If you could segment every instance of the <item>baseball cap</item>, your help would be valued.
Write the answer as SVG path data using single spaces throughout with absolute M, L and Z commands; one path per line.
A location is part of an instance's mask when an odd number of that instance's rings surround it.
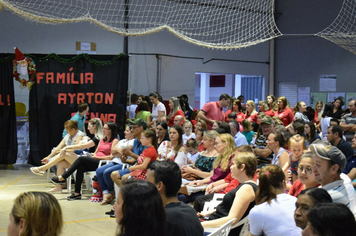
M 274 122 L 273 119 L 269 116 L 265 116 L 262 120 L 261 124 L 267 124 L 271 125 L 275 123 Z
M 133 121 L 130 120 L 130 122 L 129 120 L 130 124 L 135 124 L 143 127 L 144 130 L 148 129 L 147 128 L 147 123 L 142 119 L 138 118 Z
M 310 145 L 310 150 L 316 155 L 323 159 L 332 161 L 339 166 L 340 170 L 342 171 L 345 169 L 346 165 L 346 158 L 344 154 L 336 147 L 329 144 L 325 144 L 324 142 L 317 142 Z

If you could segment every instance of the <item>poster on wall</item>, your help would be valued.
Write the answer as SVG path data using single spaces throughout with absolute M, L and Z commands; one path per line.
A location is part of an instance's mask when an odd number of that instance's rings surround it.
M 336 86 L 337 76 L 335 75 L 321 75 L 320 78 L 320 82 L 319 91 L 336 91 Z
M 322 101 L 325 105 L 327 98 L 326 100 L 327 94 L 325 93 L 311 93 L 310 102 L 310 106 L 313 108 L 315 108 L 315 105 L 317 101 Z
M 347 109 L 348 106 L 348 103 L 352 100 L 356 100 L 356 93 L 346 93 L 345 105 Z
M 304 101 L 306 104 L 306 106 L 310 106 L 310 87 L 298 87 L 298 101 Z

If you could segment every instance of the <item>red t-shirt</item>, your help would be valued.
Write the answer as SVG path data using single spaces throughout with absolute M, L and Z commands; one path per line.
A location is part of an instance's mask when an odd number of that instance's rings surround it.
M 208 102 L 202 107 L 201 111 L 203 111 L 208 119 L 221 121 L 224 122 L 225 120 L 225 115 L 222 109 L 219 105 L 218 102 Z M 208 123 L 207 124 L 207 129 L 210 130 L 212 129 L 212 124 Z
M 290 108 L 286 108 L 281 111 L 277 110 L 275 113 L 275 115 L 279 117 L 281 120 L 284 126 L 288 126 L 293 120 L 294 119 L 294 115 L 291 109 Z
M 275 112 L 271 109 L 268 110 L 264 112 L 264 113 L 269 116 L 272 117 L 274 116 Z
M 137 162 L 134 166 L 142 164 L 145 158 L 150 158 L 150 162 L 152 162 L 156 160 L 158 155 L 157 152 L 157 150 L 152 146 L 150 147 L 145 149 L 139 157 L 138 156 Z M 142 172 L 146 171 L 148 169 L 146 168 L 144 169 L 136 169 L 129 174 L 132 176 L 138 176 L 142 174 Z
M 245 115 L 245 119 L 247 119 L 252 122 L 257 122 L 257 115 L 258 113 L 257 112 L 251 115 Z

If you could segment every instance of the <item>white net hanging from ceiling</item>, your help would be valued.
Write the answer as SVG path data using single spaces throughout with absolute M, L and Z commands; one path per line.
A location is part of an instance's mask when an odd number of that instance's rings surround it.
M 181 38 L 191 43 L 206 47 L 224 49 L 243 48 L 267 41 L 281 35 L 274 21 L 273 8 L 274 0 L 126 0 L 127 6 L 124 0 L 0 0 L 0 4 L 25 18 L 43 23 L 54 24 L 84 21 L 91 21 L 110 31 L 127 36 L 138 36 L 153 33 L 163 29 L 167 29 Z M 127 10 L 125 15 L 125 6 Z
M 344 0 L 342 7 L 337 17 L 332 24 L 325 29 L 318 33 L 316 35 L 332 42 L 355 54 L 356 54 L 356 0 Z

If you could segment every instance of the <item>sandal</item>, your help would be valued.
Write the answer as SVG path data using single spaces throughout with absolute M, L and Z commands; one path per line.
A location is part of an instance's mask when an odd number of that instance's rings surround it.
M 42 176 L 46 173 L 43 171 L 38 170 L 38 167 L 31 167 L 30 169 L 32 173 L 36 175 Z
M 99 204 L 101 205 L 105 205 L 109 204 L 113 201 L 115 200 L 115 196 L 111 195 L 111 197 L 107 198 L 109 199 L 104 200 Z

